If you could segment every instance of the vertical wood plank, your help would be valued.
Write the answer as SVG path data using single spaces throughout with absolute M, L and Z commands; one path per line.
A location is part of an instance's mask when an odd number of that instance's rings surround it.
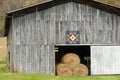
M 49 55 L 49 61 L 50 59 L 49 63 L 50 67 L 49 65 L 49 74 L 54 75 L 55 75 L 55 56 L 54 45 L 49 45 L 48 49 L 49 47 L 49 53 L 48 51 Z
M 45 74 L 45 61 L 44 63 L 45 57 L 45 46 L 43 44 L 41 47 L 41 74 Z M 43 58 L 43 56 L 44 56 L 44 57 Z
M 13 44 L 18 45 L 20 45 L 20 24 L 21 26 L 20 22 L 20 18 L 14 18 L 16 19 L 12 21 L 14 21 L 13 23 L 14 27 L 13 25 L 13 31 L 14 35 L 13 33 L 14 37 L 15 41 L 14 39 L 15 43 Z M 19 24 L 19 25 L 18 26 L 18 24 Z

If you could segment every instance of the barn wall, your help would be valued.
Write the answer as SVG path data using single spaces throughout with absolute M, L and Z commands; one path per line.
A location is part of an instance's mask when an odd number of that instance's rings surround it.
M 48 74 L 55 74 L 55 60 L 54 45 L 57 44 L 65 44 L 66 40 L 65 39 L 65 35 L 66 31 L 70 30 L 71 31 L 80 31 L 80 43 L 83 44 L 116 44 L 120 42 L 119 31 L 120 22 L 120 17 L 113 14 L 107 13 L 88 6 L 71 2 L 71 3 L 64 4 L 53 7 L 46 10 L 38 11 L 35 13 L 26 14 L 26 15 L 19 17 L 14 17 L 13 22 L 13 33 L 12 31 L 14 38 L 14 56 L 13 54 L 14 71 L 23 72 L 39 73 Z

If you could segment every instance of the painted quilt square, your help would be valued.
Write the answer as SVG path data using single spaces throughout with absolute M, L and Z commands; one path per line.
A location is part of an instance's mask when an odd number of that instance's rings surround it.
M 80 44 L 80 32 L 78 31 L 67 31 L 66 34 L 66 44 Z

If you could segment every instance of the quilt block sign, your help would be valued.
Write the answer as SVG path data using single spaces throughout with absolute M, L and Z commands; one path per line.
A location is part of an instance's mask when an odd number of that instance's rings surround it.
M 66 31 L 66 44 L 80 44 L 80 32 L 78 31 Z

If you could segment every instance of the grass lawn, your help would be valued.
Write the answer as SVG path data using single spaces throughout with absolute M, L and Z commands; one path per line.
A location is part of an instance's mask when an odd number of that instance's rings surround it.
M 39 74 L 31 74 L 17 73 L 13 73 L 6 71 L 8 70 L 4 68 L 6 68 L 6 64 L 0 64 L 0 80 L 120 80 L 120 76 L 88 76 L 84 77 L 76 76 L 65 77 L 59 76 L 43 75 Z
M 24 74 L 20 73 L 22 74 L 18 73 L 20 74 L 10 73 L 3 73 L 1 74 L 0 75 L 0 80 L 120 80 L 120 76 L 92 76 L 84 77 L 76 76 L 72 77 L 71 75 L 71 77 L 67 77 L 53 76 L 47 75 L 33 74 Z

